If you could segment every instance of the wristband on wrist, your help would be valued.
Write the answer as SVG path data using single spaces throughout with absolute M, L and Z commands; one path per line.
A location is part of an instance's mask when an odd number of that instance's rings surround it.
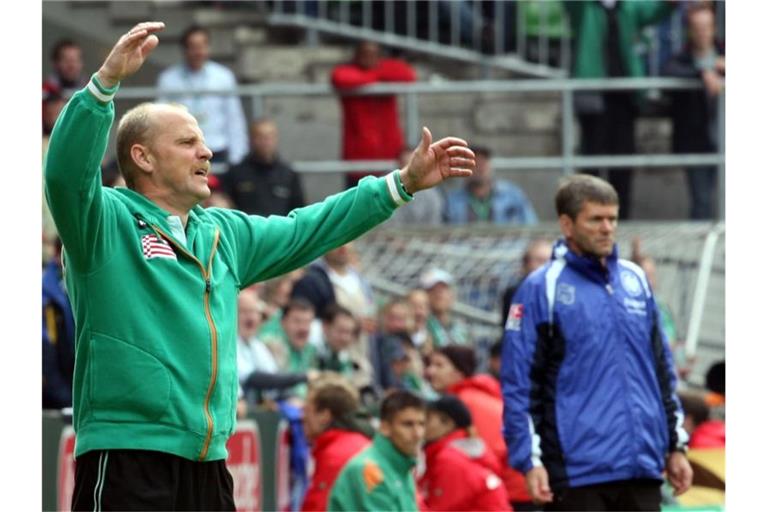
M 412 195 L 406 191 L 402 183 L 399 170 L 396 170 L 386 175 L 385 179 L 390 196 L 398 207 L 403 205 L 412 199 Z
M 105 87 L 99 80 L 96 73 L 94 73 L 91 78 L 87 86 L 90 92 L 99 100 L 105 103 L 111 101 L 119 88 L 119 81 L 114 87 Z

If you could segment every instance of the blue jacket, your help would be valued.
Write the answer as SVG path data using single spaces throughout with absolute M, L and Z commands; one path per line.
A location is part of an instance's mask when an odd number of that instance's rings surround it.
M 556 489 L 627 479 L 648 478 L 661 480 L 667 454 L 686 445 L 688 437 L 682 427 L 683 413 L 675 392 L 676 378 L 668 344 L 659 326 L 658 310 L 643 271 L 633 263 L 618 259 L 616 247 L 607 259 L 607 272 L 597 259 L 575 255 L 561 239 L 555 245 L 551 261 L 528 276 L 515 295 L 505 327 L 501 374 L 504 402 L 504 430 L 510 465 L 525 473 L 535 466 L 544 465 L 548 471 L 550 485 Z
M 523 191 L 512 182 L 504 180 L 495 180 L 491 194 L 491 206 L 490 221 L 495 224 L 516 224 L 531 225 L 538 223 L 538 218 L 529 200 Z M 445 221 L 450 224 L 465 224 L 471 222 L 470 215 L 470 195 L 465 186 L 449 191 L 445 204 Z
M 42 318 L 43 362 L 42 366 L 43 374 L 43 408 L 57 408 L 70 407 L 72 403 L 72 382 L 74 369 L 75 335 L 75 328 L 74 319 L 69 299 L 61 281 L 61 274 L 59 266 L 55 261 L 50 261 L 44 269 L 42 279 Z

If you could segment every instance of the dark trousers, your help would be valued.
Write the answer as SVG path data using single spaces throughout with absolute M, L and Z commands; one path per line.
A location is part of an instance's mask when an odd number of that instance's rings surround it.
M 612 155 L 630 155 L 635 153 L 635 120 L 637 111 L 632 93 L 621 92 L 603 93 L 603 100 L 604 108 L 602 113 L 579 114 L 578 118 L 581 132 L 581 154 L 585 156 Z M 615 188 L 619 198 L 619 219 L 627 219 L 631 210 L 631 194 L 633 170 L 628 168 L 616 168 L 614 169 L 584 169 L 584 173 L 602 177 L 608 181 Z
M 125 511 L 144 510 L 185 510 L 234 511 L 233 480 L 223 460 L 206 462 L 196 462 L 163 452 L 139 450 L 99 450 L 89 452 L 77 457 L 75 465 L 75 483 L 72 501 L 72 511 L 117 510 Z
M 686 169 L 688 185 L 690 206 L 690 220 L 712 220 L 715 216 L 715 203 L 714 196 L 717 184 L 717 168 L 709 166 L 704 167 L 693 167 Z
M 579 487 L 575 487 L 554 491 L 554 501 L 544 506 L 544 511 L 644 511 L 661 511 L 661 481 L 649 479 L 637 479 L 603 483 Z

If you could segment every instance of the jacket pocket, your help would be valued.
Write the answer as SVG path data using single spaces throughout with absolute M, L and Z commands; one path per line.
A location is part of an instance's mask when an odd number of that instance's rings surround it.
M 153 355 L 124 341 L 101 334 L 94 334 L 91 341 L 90 354 L 90 374 L 91 378 L 90 393 L 94 419 L 121 422 L 142 422 L 158 420 L 162 416 L 169 404 L 170 388 L 170 377 L 164 365 Z

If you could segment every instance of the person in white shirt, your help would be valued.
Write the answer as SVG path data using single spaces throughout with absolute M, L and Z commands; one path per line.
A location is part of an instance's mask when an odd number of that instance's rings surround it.
M 196 119 L 205 137 L 206 143 L 213 152 L 211 161 L 213 174 L 220 174 L 227 171 L 229 165 L 238 164 L 249 151 L 246 120 L 240 99 L 237 95 L 196 95 L 189 92 L 211 89 L 224 90 L 237 88 L 237 83 L 234 73 L 226 67 L 210 60 L 210 33 L 203 27 L 194 25 L 188 28 L 183 34 L 181 42 L 184 53 L 184 62 L 173 66 L 163 71 L 158 79 L 159 102 L 170 102 L 183 104 Z M 190 91 L 182 94 L 174 94 L 173 91 Z

